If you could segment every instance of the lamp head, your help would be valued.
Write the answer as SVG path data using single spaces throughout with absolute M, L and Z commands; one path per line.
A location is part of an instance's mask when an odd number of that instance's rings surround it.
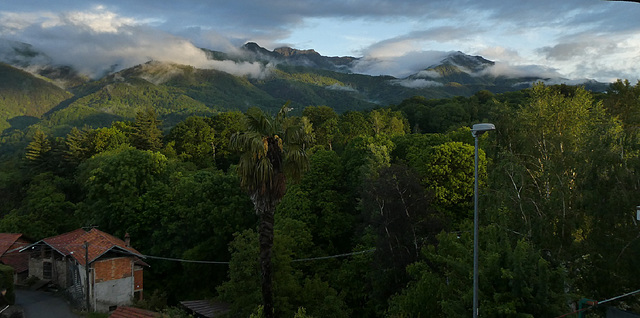
M 490 123 L 481 123 L 479 124 L 474 124 L 471 130 L 473 136 L 476 137 L 481 135 L 485 132 L 488 131 L 495 130 L 495 125 Z

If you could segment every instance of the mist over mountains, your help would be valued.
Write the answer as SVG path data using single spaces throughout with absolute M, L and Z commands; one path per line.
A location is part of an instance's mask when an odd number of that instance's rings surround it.
M 377 76 L 391 76 L 400 79 L 425 79 L 424 85 L 432 85 L 429 71 L 441 65 L 457 67 L 460 71 L 475 77 L 490 76 L 498 78 L 515 78 L 540 80 L 555 83 L 579 84 L 590 81 L 587 79 L 569 79 L 564 77 L 555 70 L 535 65 L 510 65 L 509 63 L 489 61 L 480 56 L 471 56 L 461 52 L 427 51 L 404 55 L 400 57 L 330 57 L 324 56 L 312 49 L 303 50 L 287 47 L 278 48 L 270 51 L 251 41 L 239 48 L 234 48 L 226 52 L 216 51 L 196 47 L 187 41 L 177 43 L 164 41 L 164 48 L 141 43 L 139 51 L 128 49 L 119 52 L 114 48 L 108 52 L 103 48 L 95 47 L 94 51 L 86 48 L 69 48 L 65 51 L 40 48 L 36 45 L 0 39 L 0 61 L 23 69 L 33 73 L 54 72 L 53 69 L 64 70 L 61 75 L 51 74 L 45 75 L 50 78 L 67 76 L 72 73 L 95 80 L 118 71 L 151 61 L 160 61 L 188 65 L 201 69 L 214 69 L 238 76 L 247 76 L 253 78 L 262 78 L 268 75 L 270 70 L 280 64 L 349 73 Z M 414 82 L 408 86 L 420 86 L 420 82 Z
M 255 43 L 249 42 L 239 48 L 225 52 L 195 48 L 188 42 L 182 55 L 166 50 L 142 57 L 128 52 L 109 58 L 99 56 L 87 65 L 82 58 L 67 64 L 30 44 L 10 41 L 0 41 L 0 61 L 2 66 L 0 76 L 0 130 L 23 128 L 35 122 L 52 129 L 59 129 L 61 133 L 73 126 L 105 126 L 116 120 L 132 119 L 140 109 L 153 107 L 168 126 L 192 115 L 209 115 L 220 111 L 235 110 L 243 111 L 253 106 L 275 111 L 288 100 L 299 114 L 305 106 L 328 105 L 340 113 L 351 110 L 362 110 L 399 103 L 403 100 L 415 96 L 430 98 L 448 98 L 456 96 L 470 96 L 481 90 L 500 93 L 526 88 L 539 81 L 551 84 L 567 83 L 584 85 L 588 90 L 603 91 L 608 85 L 594 81 L 565 79 L 554 71 L 534 66 L 516 67 L 459 52 L 422 52 L 410 60 L 374 59 L 367 57 L 327 57 L 313 50 L 302 50 L 286 47 L 268 50 Z

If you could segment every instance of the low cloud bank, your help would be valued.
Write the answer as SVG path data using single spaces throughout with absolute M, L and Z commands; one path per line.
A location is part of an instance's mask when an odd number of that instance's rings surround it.
M 392 84 L 397 85 L 403 86 L 409 88 L 416 88 L 437 87 L 444 86 L 442 83 L 434 81 L 423 79 L 405 79 L 403 80 L 395 80 L 391 81 Z
M 0 60 L 28 63 L 33 67 L 43 64 L 51 64 L 71 66 L 80 72 L 93 78 L 99 78 L 106 74 L 155 60 L 183 64 L 205 69 L 215 69 L 236 75 L 260 78 L 268 74 L 268 66 L 255 62 L 216 61 L 207 59 L 207 55 L 190 41 L 143 25 L 136 24 L 134 20 L 121 18 L 103 9 L 97 9 L 101 11 L 94 14 L 86 13 L 69 13 L 59 16 L 51 16 L 43 21 L 28 21 L 28 15 L 21 22 L 21 28 L 13 28 L 12 30 L 0 29 L 0 36 L 16 41 L 2 41 L 0 45 Z M 35 57 L 21 54 L 20 47 L 29 47 L 17 41 L 31 43 L 33 51 L 43 52 Z
M 497 77 L 502 76 L 509 78 L 538 77 L 536 78 L 559 78 L 563 76 L 555 69 L 539 65 L 511 65 L 507 63 L 503 63 L 497 62 L 495 65 L 488 67 L 477 74 L 482 75 L 489 75 Z
M 344 91 L 353 92 L 357 92 L 357 90 L 350 87 L 339 84 L 336 83 L 325 87 L 327 89 L 331 90 Z
M 396 56 L 392 55 L 366 55 L 356 63 L 353 69 L 354 72 L 375 76 L 384 75 L 389 75 L 398 78 L 403 78 L 416 73 L 438 63 L 448 56 L 452 52 L 434 51 L 413 51 L 405 54 Z

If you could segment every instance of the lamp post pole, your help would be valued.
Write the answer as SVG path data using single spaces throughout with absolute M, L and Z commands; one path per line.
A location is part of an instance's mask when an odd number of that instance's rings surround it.
M 474 232 L 473 277 L 473 318 L 478 318 L 478 257 L 479 253 L 478 238 L 479 221 L 478 212 L 478 164 L 479 160 L 478 149 L 479 148 L 478 141 L 480 135 L 487 131 L 494 130 L 495 126 L 489 123 L 485 123 L 473 125 L 471 132 L 475 140 L 475 152 L 474 187 Z

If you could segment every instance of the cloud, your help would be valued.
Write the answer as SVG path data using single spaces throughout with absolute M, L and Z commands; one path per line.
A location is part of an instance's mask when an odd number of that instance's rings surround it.
M 482 56 L 487 59 L 497 62 L 521 63 L 525 60 L 522 57 L 519 52 L 513 49 L 502 47 L 504 46 L 496 46 L 494 47 L 490 47 L 484 48 L 478 51 L 477 54 Z
M 353 92 L 357 92 L 357 90 L 351 87 L 342 85 L 337 83 L 331 85 L 325 86 L 326 89 L 333 90 L 342 91 Z
M 52 16 L 35 23 L 25 17 L 21 20 L 15 15 L 15 21 L 22 21 L 21 28 L 14 31 L 12 36 L 30 43 L 37 43 L 34 49 L 41 51 L 52 59 L 56 64 L 72 66 L 84 74 L 97 78 L 108 72 L 116 71 L 154 60 L 189 65 L 200 68 L 215 69 L 237 75 L 259 77 L 264 76 L 268 68 L 259 63 L 208 60 L 205 53 L 189 40 L 139 24 L 132 18 L 119 16 L 99 6 L 96 11 L 80 13 L 73 12 Z M 215 42 L 215 36 L 212 32 L 205 35 L 211 42 Z
M 529 77 L 548 78 L 560 78 L 563 76 L 555 69 L 539 65 L 513 65 L 506 63 L 497 62 L 492 66 L 488 67 L 479 73 L 479 75 L 503 76 L 509 78 Z
M 472 29 L 454 26 L 440 26 L 414 31 L 402 35 L 377 42 L 361 50 L 362 58 L 355 67 L 356 72 L 372 75 L 389 75 L 401 78 L 414 74 L 430 66 L 436 65 L 453 52 L 452 50 L 425 50 L 424 47 L 432 43 L 451 41 L 458 43 L 469 41 L 478 32 L 482 32 L 482 27 L 476 26 Z
M 605 39 L 594 36 L 582 41 L 570 41 L 554 44 L 556 45 L 541 47 L 538 51 L 548 59 L 558 61 L 567 61 L 580 58 L 590 58 L 600 56 L 605 56 L 608 54 L 614 53 L 620 49 L 619 42 L 612 39 Z
M 98 6 L 95 11 L 89 12 L 74 11 L 60 14 L 59 19 L 51 19 L 42 25 L 47 28 L 66 25 L 75 26 L 79 28 L 87 28 L 91 31 L 98 33 L 117 33 L 123 27 L 137 24 L 134 19 L 120 16 L 112 12 L 105 10 L 103 6 Z
M 387 55 L 383 54 L 379 52 L 372 52 L 372 55 L 366 56 L 357 62 L 354 67 L 354 71 L 360 73 L 376 76 L 381 75 L 390 75 L 398 78 L 402 78 L 423 70 L 428 67 L 437 64 L 452 52 L 432 51 L 414 51 L 408 52 L 402 55 L 395 55 L 391 54 Z
M 425 44 L 437 42 L 449 42 L 453 41 L 461 43 L 469 40 L 478 32 L 482 32 L 482 27 L 475 25 L 472 30 L 468 27 L 442 26 L 435 27 L 414 31 L 398 36 L 376 42 L 361 51 L 362 55 L 375 58 L 384 57 L 402 56 L 408 53 L 418 51 L 422 51 Z
M 626 31 L 615 34 L 604 33 L 594 33 L 585 31 L 559 38 L 554 45 L 541 47 L 536 51 L 549 63 L 561 65 L 563 73 L 575 78 L 595 78 L 601 81 L 612 81 L 618 78 L 640 79 L 639 55 L 640 49 L 640 35 L 636 32 Z
M 442 77 L 442 75 L 436 71 L 434 70 L 422 70 L 416 74 L 416 77 L 421 78 L 438 78 Z
M 437 87 L 444 86 L 442 83 L 434 81 L 423 79 L 405 79 L 403 80 L 395 80 L 391 81 L 392 84 L 397 85 L 403 86 L 409 88 L 416 88 Z
M 271 50 L 285 42 L 308 43 L 309 31 L 314 31 L 313 48 L 326 55 L 358 54 L 364 57 L 360 67 L 370 75 L 390 73 L 395 76 L 410 74 L 433 62 L 421 51 L 434 52 L 462 51 L 473 54 L 486 50 L 497 49 L 485 58 L 520 65 L 540 64 L 576 76 L 597 77 L 609 67 L 621 75 L 639 78 L 636 56 L 640 48 L 628 39 L 640 33 L 640 4 L 621 2 L 572 0 L 546 0 L 519 2 L 495 0 L 476 1 L 468 0 L 324 0 L 288 0 L 268 1 L 246 0 L 224 1 L 197 0 L 169 1 L 164 0 L 110 1 L 96 7 L 95 2 L 71 0 L 32 0 L 28 1 L 5 1 L 0 10 L 0 37 L 29 43 L 44 48 L 51 57 L 67 56 L 66 60 L 88 62 L 87 69 L 99 75 L 98 64 L 104 62 L 119 67 L 152 59 L 181 58 L 174 51 L 184 49 L 187 57 L 180 60 L 198 60 L 195 51 L 181 42 L 190 43 L 192 47 L 201 47 L 230 52 L 248 41 L 254 41 Z M 338 24 L 333 32 L 313 29 L 320 20 Z M 237 65 L 239 69 L 258 68 L 258 66 Z M 339 53 L 324 50 L 328 47 L 343 51 Z M 410 63 L 408 56 L 422 59 Z M 350 23 L 348 28 L 340 28 L 345 21 Z M 134 53 L 144 54 L 141 58 L 133 58 Z M 118 57 L 115 50 L 121 50 L 123 56 Z M 298 38 L 294 42 L 290 37 L 295 33 Z M 90 60 L 93 53 L 96 59 L 95 63 Z M 374 67 L 375 60 L 383 63 Z M 632 66 L 625 69 L 617 65 Z M 615 60 L 605 57 L 616 56 Z

